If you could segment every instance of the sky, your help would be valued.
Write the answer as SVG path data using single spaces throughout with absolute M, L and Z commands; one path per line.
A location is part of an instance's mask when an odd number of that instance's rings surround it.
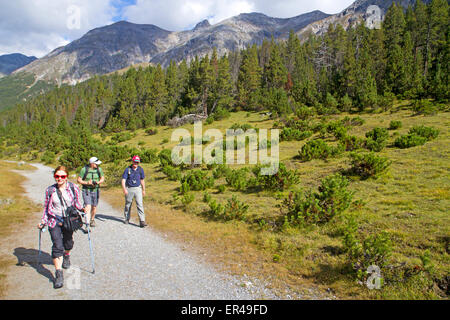
M 81 37 L 90 30 L 124 20 L 134 23 L 151 24 L 170 31 L 179 31 L 192 29 L 197 23 L 205 19 L 214 24 L 241 13 L 260 12 L 272 17 L 288 18 L 316 10 L 331 14 L 339 13 L 355 1 L 353 0 L 13 0 L 0 0 L 0 55 L 14 53 L 20 53 L 30 56 L 42 57 L 58 47 L 63 46 Z

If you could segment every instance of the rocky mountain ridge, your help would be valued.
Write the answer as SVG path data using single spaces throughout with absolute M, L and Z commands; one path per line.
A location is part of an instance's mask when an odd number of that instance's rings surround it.
M 34 74 L 38 80 L 52 81 L 59 85 L 64 83 L 73 84 L 86 80 L 95 75 L 101 75 L 125 68 L 131 65 L 144 63 L 159 64 L 165 67 L 173 60 L 178 62 L 185 58 L 188 62 L 196 56 L 200 57 L 212 52 L 214 46 L 220 56 L 230 51 L 242 49 L 254 43 L 259 44 L 265 39 L 286 39 L 292 29 L 301 38 L 310 33 L 323 34 L 331 23 L 339 23 L 347 28 L 363 21 L 370 27 L 377 27 L 393 0 L 357 0 L 350 6 L 338 14 L 330 15 L 319 11 L 315 11 L 290 18 L 283 19 L 270 17 L 261 13 L 244 13 L 213 25 L 207 20 L 200 21 L 192 30 L 174 32 L 162 29 L 154 25 L 148 24 L 135 24 L 123 21 L 91 30 L 82 37 L 63 47 L 57 48 L 46 56 L 16 71 Z M 406 6 L 415 2 L 414 0 L 399 0 L 400 5 Z
M 0 57 L 0 75 L 4 75 L 3 76 L 11 74 L 14 71 L 28 64 L 37 59 L 36 57 L 32 56 L 28 56 L 18 53 L 12 53 L 14 54 L 10 54 L 2 55 Z

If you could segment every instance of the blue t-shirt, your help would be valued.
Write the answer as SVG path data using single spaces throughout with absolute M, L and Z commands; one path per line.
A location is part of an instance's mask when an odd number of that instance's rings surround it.
M 138 166 L 136 170 L 133 170 L 132 166 L 126 168 L 122 176 L 122 178 L 126 180 L 126 186 L 129 187 L 139 187 L 141 184 L 141 180 L 145 179 L 145 176 L 144 171 L 142 167 Z

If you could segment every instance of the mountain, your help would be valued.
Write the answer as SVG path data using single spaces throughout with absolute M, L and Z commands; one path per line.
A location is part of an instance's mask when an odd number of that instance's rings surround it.
M 356 24 L 364 22 L 368 28 L 378 28 L 388 9 L 394 2 L 406 9 L 409 5 L 413 7 L 417 0 L 356 0 L 354 3 L 339 13 L 318 21 L 312 23 L 296 34 L 301 37 L 311 33 L 318 35 L 322 35 L 327 31 L 330 24 L 340 24 L 345 28 L 355 26 Z M 432 0 L 422 0 L 423 3 L 430 3 Z
M 312 22 L 328 17 L 330 15 L 317 11 L 286 19 L 274 18 L 258 13 L 243 14 L 223 21 L 215 25 L 211 25 L 205 20 L 196 25 L 192 30 L 177 32 L 168 31 L 153 25 L 137 24 L 121 21 L 111 25 L 91 30 L 81 38 L 65 46 L 56 49 L 46 56 L 16 71 L 15 73 L 24 72 L 34 74 L 38 80 L 53 81 L 59 85 L 63 83 L 73 84 L 87 79 L 95 75 L 100 75 L 116 71 L 131 65 L 148 62 L 167 66 L 171 60 L 180 61 L 184 59 L 191 60 L 196 55 L 201 56 L 212 51 L 212 47 L 217 47 L 219 54 L 223 54 L 227 51 L 241 49 L 250 44 L 255 43 L 260 44 L 263 40 L 271 37 L 280 38 L 287 37 L 290 30 L 298 31 Z
M 32 56 L 29 57 L 19 53 L 12 53 L 14 54 L 1 55 L 0 58 L 0 74 L 7 75 L 11 74 L 14 71 L 28 64 L 37 59 L 36 57 Z
M 251 44 L 261 44 L 264 39 L 286 39 L 291 29 L 302 39 L 312 33 L 318 35 L 325 33 L 329 25 L 338 23 L 347 28 L 364 21 L 369 28 L 376 28 L 393 2 L 393 0 L 358 0 L 341 12 L 333 15 L 326 14 L 320 11 L 315 11 L 290 18 L 275 18 L 259 13 L 244 13 L 213 25 L 207 20 L 200 21 L 192 30 L 176 32 L 165 30 L 151 24 L 136 24 L 123 21 L 91 30 L 82 37 L 65 46 L 56 49 L 41 59 L 37 59 L 17 70 L 10 76 L 2 77 L 0 83 L 0 109 L 8 107 L 13 103 L 30 97 L 55 85 L 74 84 L 88 79 L 95 75 L 102 75 L 125 69 L 133 65 L 160 64 L 165 67 L 173 60 L 178 62 L 185 58 L 188 62 L 196 56 L 200 57 L 211 52 L 215 46 L 218 54 L 222 55 L 230 51 L 242 49 Z M 415 4 L 415 0 L 395 1 L 405 7 Z M 17 93 L 20 95 L 20 99 L 9 95 Z M 39 90 L 32 90 L 35 85 L 40 85 Z M 21 88 L 16 88 L 14 83 L 19 83 Z M 422 0 L 427 3 L 432 0 Z M 9 90 L 4 90 L 5 85 Z

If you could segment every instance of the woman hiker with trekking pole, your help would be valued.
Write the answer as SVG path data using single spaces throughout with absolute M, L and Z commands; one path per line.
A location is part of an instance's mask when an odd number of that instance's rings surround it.
M 68 176 L 68 170 L 63 166 L 59 166 L 53 172 L 56 183 L 50 186 L 46 189 L 43 216 L 40 223 L 38 224 L 38 228 L 41 229 L 48 225 L 48 229 L 52 240 L 52 253 L 53 263 L 55 267 L 55 274 L 54 289 L 62 288 L 64 282 L 62 268 L 67 269 L 70 267 L 70 252 L 74 246 L 73 235 L 73 231 L 69 231 L 63 228 L 63 219 L 67 206 L 74 206 L 81 211 L 85 211 L 81 203 L 80 191 L 77 185 L 67 180 Z

